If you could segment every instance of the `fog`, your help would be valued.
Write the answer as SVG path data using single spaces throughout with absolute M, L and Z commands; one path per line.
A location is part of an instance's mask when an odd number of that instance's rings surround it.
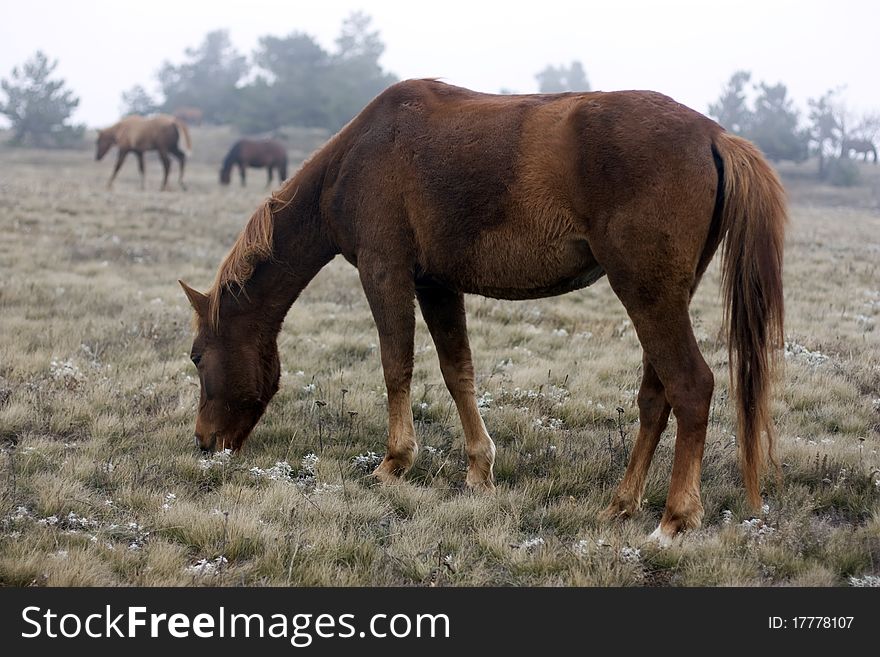
M 799 107 L 830 88 L 845 87 L 843 97 L 852 111 L 880 109 L 880 90 L 876 66 L 880 4 L 870 1 L 840 1 L 748 0 L 732 3 L 710 3 L 694 0 L 579 2 L 483 2 L 451 0 L 431 4 L 382 1 L 324 0 L 301 3 L 276 0 L 199 3 L 146 0 L 136 3 L 89 0 L 78 2 L 5 2 L 0 30 L 0 78 L 40 49 L 61 62 L 57 72 L 82 100 L 73 119 L 95 127 L 116 121 L 122 108 L 121 93 L 137 83 L 157 92 L 155 73 L 164 61 L 181 62 L 186 48 L 198 45 L 208 31 L 226 27 L 238 51 L 250 55 L 260 35 L 282 36 L 296 30 L 313 35 L 322 46 L 331 50 L 342 20 L 355 9 L 368 13 L 387 48 L 380 63 L 399 78 L 438 77 L 451 83 L 493 93 L 505 88 L 522 93 L 538 91 L 534 75 L 547 65 L 582 61 L 593 89 L 645 88 L 661 91 L 704 113 L 735 69 L 752 71 L 752 81 L 783 82 Z

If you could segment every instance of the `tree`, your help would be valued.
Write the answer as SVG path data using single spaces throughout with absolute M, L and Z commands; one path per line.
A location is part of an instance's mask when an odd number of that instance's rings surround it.
M 808 100 L 809 112 L 808 117 L 810 122 L 809 135 L 810 140 L 818 159 L 818 174 L 820 179 L 825 179 L 828 174 L 827 159 L 834 155 L 841 143 L 844 136 L 844 126 L 843 111 L 838 99 L 840 89 L 828 91 L 819 98 Z
M 554 93 L 570 91 L 591 91 L 590 85 L 581 61 L 574 60 L 567 69 L 563 64 L 558 67 L 549 65 L 535 76 L 539 84 L 539 92 L 544 93 Z
M 809 135 L 798 127 L 799 115 L 787 93 L 787 88 L 781 83 L 772 86 L 762 82 L 756 87 L 759 93 L 755 100 L 755 105 L 747 131 L 746 136 L 757 144 L 768 158 L 773 161 L 788 160 L 799 162 L 807 158 Z
M 751 109 L 747 102 L 746 87 L 751 79 L 751 72 L 741 70 L 735 72 L 727 82 L 718 101 L 709 105 L 708 114 L 729 131 L 754 141 L 772 161 L 784 160 L 801 161 L 807 158 L 809 135 L 798 127 L 799 115 L 783 84 L 769 85 L 763 82 L 753 86 L 757 94 Z
M 64 80 L 51 78 L 58 64 L 57 59 L 52 63 L 42 51 L 38 51 L 21 66 L 13 69 L 11 79 L 4 79 L 0 84 L 7 98 L 0 106 L 0 113 L 8 117 L 12 125 L 12 144 L 17 145 L 28 143 L 37 146 L 62 146 L 69 145 L 83 136 L 84 126 L 68 124 L 70 116 L 79 104 L 79 99 L 66 86 Z
M 225 122 L 233 118 L 238 97 L 237 86 L 246 75 L 249 69 L 246 58 L 235 50 L 226 30 L 217 30 L 207 34 L 200 47 L 186 50 L 188 61 L 176 66 L 166 62 L 160 70 L 158 76 L 164 97 L 164 110 L 173 113 L 176 107 L 187 106 L 197 107 L 202 110 L 206 121 L 217 123 Z
M 284 125 L 325 126 L 327 122 L 328 104 L 326 82 L 330 66 L 330 55 L 309 35 L 297 31 L 285 37 L 266 36 L 261 38 L 252 58 L 261 72 L 252 83 L 241 90 L 241 101 L 235 123 L 247 133 L 268 131 Z
M 717 102 L 709 105 L 708 114 L 724 127 L 735 134 L 742 135 L 747 132 L 752 116 L 746 102 L 745 87 L 750 80 L 752 73 L 740 70 L 734 73 L 731 77 Z
M 380 38 L 378 31 L 371 29 L 372 18 L 361 12 L 354 12 L 344 20 L 339 35 L 336 40 L 337 49 L 332 58 L 328 83 L 328 128 L 338 129 L 352 118 L 379 93 L 397 80 L 396 76 L 383 70 L 379 61 L 385 47 Z
M 137 85 L 122 93 L 122 113 L 126 115 L 132 114 L 145 115 L 153 114 L 159 110 L 159 103 L 153 98 L 149 94 L 142 85 Z
M 309 34 L 294 32 L 284 37 L 266 36 L 261 38 L 252 58 L 259 72 L 252 82 L 239 90 L 239 99 L 233 121 L 242 130 L 249 133 L 270 131 L 285 125 L 297 125 L 338 129 L 353 117 L 383 89 L 397 80 L 395 76 L 384 71 L 379 63 L 384 47 L 378 32 L 372 29 L 370 16 L 356 11 L 344 21 L 337 39 L 335 53 L 326 52 Z

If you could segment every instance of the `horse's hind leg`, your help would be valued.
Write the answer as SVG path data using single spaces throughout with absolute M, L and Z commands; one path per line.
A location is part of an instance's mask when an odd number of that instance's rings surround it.
M 700 474 L 714 380 L 713 374 L 700 353 L 691 325 L 688 313 L 689 294 L 686 289 L 677 294 L 675 290 L 653 289 L 637 299 L 622 297 L 647 357 L 664 388 L 665 397 L 677 419 L 677 430 L 671 480 L 664 512 L 659 526 L 653 536 L 662 544 L 668 544 L 677 533 L 700 525 L 703 513 L 700 497 Z M 651 428 L 656 431 L 658 424 Z
M 273 175 L 273 168 L 271 165 L 267 166 L 267 181 L 266 186 L 267 188 L 271 186 Z
M 185 153 L 181 151 L 177 145 L 175 145 L 171 152 L 179 162 L 179 178 L 178 178 L 180 189 L 187 190 L 186 186 L 183 181 L 184 175 L 186 157 Z
M 408 268 L 388 262 L 382 253 L 369 254 L 363 253 L 358 255 L 358 267 L 363 288 L 372 312 L 379 336 L 382 363 L 388 396 L 389 434 L 386 454 L 384 460 L 374 471 L 373 475 L 383 483 L 392 483 L 412 466 L 418 451 L 413 420 L 410 396 L 410 388 L 413 366 L 413 349 L 415 322 L 413 300 L 415 293 L 412 273 Z
M 643 357 L 643 376 L 637 400 L 639 408 L 639 432 L 623 479 L 618 486 L 612 501 L 603 513 L 605 519 L 628 517 L 634 514 L 640 507 L 648 471 L 656 448 L 661 436 L 667 425 L 671 407 L 666 398 L 664 387 L 646 354 Z
M 138 161 L 138 165 L 141 181 L 141 190 L 145 190 L 145 173 L 143 151 L 135 151 L 136 156 Z
M 170 159 L 168 155 L 164 150 L 160 150 L 159 153 L 160 159 L 164 170 L 163 179 L 161 190 L 164 191 L 167 189 L 167 184 L 170 168 Z
M 680 221 L 678 249 L 673 250 L 666 242 L 628 241 L 623 249 L 594 249 L 608 277 L 609 282 L 629 314 L 643 349 L 646 368 L 639 401 L 642 425 L 629 467 L 616 496 L 621 502 L 619 510 L 623 511 L 638 498 L 650 458 L 665 424 L 668 403 L 677 420 L 677 428 L 672 473 L 665 509 L 654 538 L 666 545 L 677 533 L 700 525 L 704 513 L 700 497 L 700 474 L 714 380 L 712 373 L 699 350 L 691 325 L 688 309 L 692 290 L 697 279 L 692 262 L 706 240 L 699 225 Z M 627 232 L 629 225 L 623 225 L 620 231 Z M 611 513 L 617 506 L 612 502 Z
M 493 469 L 495 449 L 478 409 L 475 396 L 474 373 L 468 339 L 463 294 L 439 287 L 417 288 L 416 292 L 423 315 L 436 346 L 441 370 L 446 385 L 456 405 L 464 431 L 466 451 L 469 462 L 466 483 L 470 488 L 493 490 Z

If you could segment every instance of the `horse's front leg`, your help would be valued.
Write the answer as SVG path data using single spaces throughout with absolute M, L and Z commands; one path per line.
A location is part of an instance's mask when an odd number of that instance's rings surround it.
M 410 387 L 413 367 L 414 317 L 414 282 L 411 270 L 406 265 L 396 266 L 385 259 L 385 254 L 365 254 L 358 257 L 358 267 L 362 284 L 378 330 L 382 362 L 388 398 L 389 434 L 385 458 L 372 474 L 383 483 L 393 483 L 409 469 L 414 462 L 418 451 L 411 408 Z
M 117 154 L 117 160 L 110 178 L 107 184 L 107 189 L 112 189 L 113 184 L 116 177 L 123 164 L 124 161 L 129 151 L 126 149 L 120 147 Z
M 471 489 L 493 490 L 493 468 L 496 449 L 493 442 L 489 436 L 479 411 L 475 394 L 474 371 L 468 337 L 463 294 L 440 287 L 422 287 L 416 291 L 423 315 L 436 347 L 442 374 L 447 387 L 456 405 L 463 428 L 468 464 L 466 483 Z

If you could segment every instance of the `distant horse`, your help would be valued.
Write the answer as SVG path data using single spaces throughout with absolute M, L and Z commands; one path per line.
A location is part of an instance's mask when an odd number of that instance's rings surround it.
M 845 139 L 842 143 L 841 157 L 848 158 L 850 151 L 854 151 L 857 155 L 861 153 L 865 162 L 867 162 L 869 153 L 873 154 L 873 162 L 876 164 L 878 160 L 877 150 L 873 143 L 867 139 Z
M 141 189 L 145 187 L 145 178 L 143 152 L 157 149 L 164 168 L 164 176 L 161 189 L 166 190 L 170 166 L 169 153 L 177 158 L 180 166 L 179 183 L 182 189 L 186 189 L 183 179 L 186 156 L 178 145 L 180 134 L 184 136 L 187 149 L 191 151 L 191 142 L 186 124 L 171 116 L 159 114 L 149 117 L 135 115 L 127 116 L 113 126 L 99 131 L 97 142 L 96 160 L 101 160 L 110 148 L 115 144 L 118 148 L 117 162 L 107 185 L 110 189 L 129 151 L 134 152 L 137 157 L 141 180 Z
M 639 401 L 640 427 L 625 474 L 604 516 L 629 516 L 640 506 L 649 466 L 671 411 L 678 418 L 674 460 L 665 511 L 653 537 L 662 544 L 701 521 L 700 476 L 714 377 L 700 352 L 689 317 L 689 303 L 714 253 L 723 242 L 722 283 L 730 346 L 732 390 L 737 407 L 741 467 L 750 505 L 760 507 L 760 477 L 766 450 L 772 456 L 773 427 L 769 398 L 775 355 L 783 340 L 782 262 L 786 209 L 783 189 L 774 171 L 750 142 L 727 133 L 714 122 L 660 94 L 644 91 L 497 96 L 479 93 L 429 80 L 399 82 L 379 95 L 253 214 L 222 264 L 207 295 L 181 284 L 195 312 L 196 334 L 190 353 L 202 383 L 194 436 L 201 449 L 240 449 L 280 385 L 277 336 L 290 306 L 319 270 L 340 253 L 357 269 L 378 330 L 387 394 L 389 434 L 386 456 L 373 475 L 382 482 L 394 482 L 411 467 L 418 452 L 410 397 L 415 322 L 412 299 L 417 298 L 436 347 L 442 374 L 462 421 L 468 462 L 467 486 L 492 490 L 495 448 L 478 409 L 465 315 L 464 292 L 508 300 L 547 297 L 586 287 L 605 275 L 629 314 L 644 351 Z
M 287 155 L 284 145 L 278 141 L 270 139 L 255 140 L 247 139 L 241 139 L 235 143 L 225 157 L 220 173 L 220 183 L 227 186 L 230 182 L 232 166 L 237 166 L 240 173 L 241 185 L 245 186 L 245 167 L 267 168 L 268 177 L 267 186 L 271 185 L 273 174 L 273 169 L 277 169 L 280 181 L 287 179 Z
M 204 114 L 201 108 L 189 106 L 182 106 L 177 108 L 173 112 L 173 116 L 190 125 L 200 126 L 204 118 Z

